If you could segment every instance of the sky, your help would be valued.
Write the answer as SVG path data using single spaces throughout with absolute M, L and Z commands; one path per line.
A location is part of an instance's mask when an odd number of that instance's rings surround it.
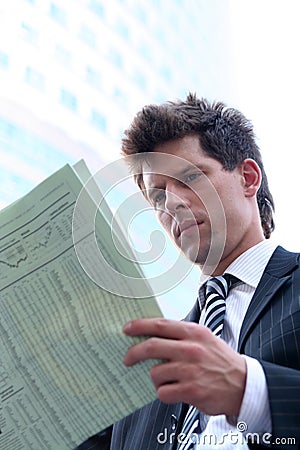
M 269 181 L 269 186 L 275 201 L 275 227 L 274 238 L 289 250 L 299 251 L 300 245 L 300 236 L 298 230 L 298 225 L 300 218 L 300 211 L 298 199 L 299 193 L 299 176 L 300 156 L 298 132 L 299 126 L 299 112 L 300 96 L 299 83 L 300 75 L 299 54 L 300 32 L 299 26 L 300 12 L 300 2 L 295 0 L 277 1 L 264 0 L 260 1 L 231 0 L 232 42 L 235 66 L 233 71 L 236 90 L 236 102 L 239 108 L 253 122 L 258 140 Z

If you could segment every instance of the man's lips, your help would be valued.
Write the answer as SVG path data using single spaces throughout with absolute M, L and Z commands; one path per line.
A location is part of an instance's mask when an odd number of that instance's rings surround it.
M 205 222 L 202 220 L 194 220 L 192 221 L 188 221 L 180 223 L 176 225 L 174 235 L 177 240 L 183 233 L 192 228 L 199 225 L 203 224 Z

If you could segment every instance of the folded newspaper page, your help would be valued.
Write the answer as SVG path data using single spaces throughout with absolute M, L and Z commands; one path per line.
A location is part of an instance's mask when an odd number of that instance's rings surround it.
M 127 369 L 122 362 L 127 349 L 137 340 L 126 336 L 121 332 L 125 321 L 140 317 L 158 317 L 162 315 L 139 266 L 132 261 L 129 247 L 117 224 L 113 234 L 110 227 L 111 213 L 104 201 L 101 212 L 92 219 L 99 194 L 95 185 L 89 193 L 81 188 L 89 174 L 83 163 L 74 168 L 67 165 L 47 179 L 26 196 L 0 212 L 0 336 L 1 346 L 0 369 L 0 448 L 14 450 L 71 450 L 84 440 L 151 401 L 157 396 L 149 376 L 149 369 L 153 362 L 147 361 Z M 106 288 L 108 279 L 124 297 Z M 93 270 L 93 274 L 85 269 L 85 261 Z M 131 283 L 134 278 L 138 283 Z

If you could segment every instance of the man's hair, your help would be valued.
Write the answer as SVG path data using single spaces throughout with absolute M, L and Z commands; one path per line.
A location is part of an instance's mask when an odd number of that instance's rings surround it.
M 141 167 L 141 160 L 147 152 L 153 152 L 155 147 L 162 143 L 189 135 L 198 135 L 200 144 L 203 150 L 210 156 L 221 162 L 225 170 L 232 171 L 246 158 L 251 158 L 256 161 L 262 172 L 262 182 L 257 194 L 257 199 L 263 231 L 266 238 L 269 238 L 274 228 L 273 214 L 274 204 L 272 196 L 269 190 L 267 178 L 265 173 L 259 148 L 256 143 L 252 124 L 242 113 L 235 109 L 226 107 L 223 102 L 215 102 L 211 103 L 205 99 L 198 99 L 195 94 L 190 93 L 185 101 L 168 102 L 160 105 L 148 105 L 138 112 L 129 129 L 125 131 L 125 137 L 122 141 L 122 153 L 125 157 L 131 155 L 136 155 L 136 158 L 129 158 L 132 172 L 140 189 L 144 190 L 143 173 Z

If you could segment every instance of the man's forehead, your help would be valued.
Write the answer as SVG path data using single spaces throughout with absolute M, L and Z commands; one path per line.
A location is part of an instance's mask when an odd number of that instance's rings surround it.
M 188 171 L 196 168 L 191 162 L 183 158 L 168 154 L 162 153 L 158 153 L 152 152 L 147 155 L 142 164 L 143 178 L 148 177 L 162 176 L 175 177 L 179 176 Z

